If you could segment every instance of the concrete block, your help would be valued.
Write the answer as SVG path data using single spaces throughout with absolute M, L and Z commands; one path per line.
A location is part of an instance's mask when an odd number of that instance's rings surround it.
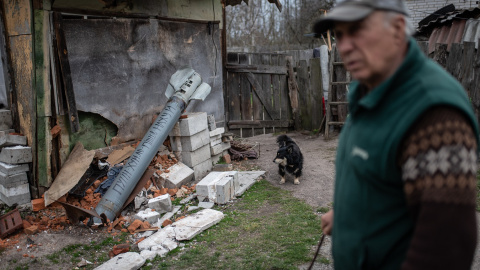
M 215 184 L 216 192 L 216 198 L 215 203 L 220 204 L 225 204 L 229 201 L 234 198 L 235 194 L 235 192 L 233 182 L 233 178 L 229 177 L 224 177 L 219 181 Z
M 3 133 L 3 136 L 1 132 L 0 135 L 0 147 L 10 146 L 21 145 L 26 145 L 27 143 L 27 141 L 26 136 L 18 135 L 7 134 Z
M 30 194 L 28 182 L 24 184 L 18 185 L 9 188 L 4 186 L 0 184 L 0 193 L 1 193 L 7 197 L 11 197 L 26 194 Z
M 218 136 L 212 137 L 210 137 L 210 146 L 212 147 L 221 143 L 222 143 L 221 137 L 219 134 Z
M 0 172 L 8 176 L 11 175 L 18 174 L 22 172 L 26 172 L 29 171 L 29 165 L 27 164 L 21 164 L 17 165 L 0 162 Z
M 181 153 L 182 158 L 182 162 L 191 168 L 203 162 L 208 159 L 209 160 L 211 155 L 210 152 L 210 147 L 208 144 L 196 150 L 191 152 L 183 151 Z
M 238 171 L 226 171 L 226 177 L 230 177 L 231 178 L 233 182 L 234 190 L 238 190 L 240 188 L 240 184 Z M 235 195 L 232 195 L 232 199 L 233 197 Z
M 159 216 L 160 218 L 160 213 L 153 211 L 153 209 L 148 208 L 143 211 L 139 211 L 138 213 L 134 215 L 134 219 L 138 219 L 143 221 L 147 221 L 151 224 L 152 224 L 158 221 Z
M 29 203 L 31 199 L 30 193 L 26 193 L 14 196 L 10 196 L 8 197 L 3 194 L 0 191 L 0 200 L 9 206 L 16 204 L 20 205 Z
M 230 142 L 223 142 L 221 143 L 216 145 L 212 147 L 210 147 L 211 155 L 214 156 L 220 154 L 222 154 L 224 150 L 231 148 L 231 146 Z
M 213 208 L 214 204 L 213 202 L 199 202 L 198 207 L 202 208 L 209 209 Z
M 210 138 L 208 128 L 190 136 L 176 136 L 170 137 L 173 152 L 174 151 L 186 151 L 190 152 L 210 143 Z
M 195 206 L 190 205 L 190 206 L 187 207 L 187 212 L 191 212 L 199 209 L 201 207 Z
M 213 115 L 208 115 L 207 117 L 208 127 L 209 131 L 212 131 L 216 129 L 216 124 L 214 115 L 212 114 Z
M 28 183 L 28 180 L 26 172 L 22 172 L 18 174 L 12 175 L 7 176 L 7 175 L 1 172 L 0 173 L 0 183 L 3 187 L 8 188 L 10 188 L 22 185 Z
M 13 126 L 12 115 L 10 110 L 6 110 L 2 109 L 1 111 L 0 109 L 0 130 L 3 130 L 1 131 L 12 129 Z
M 182 162 L 178 162 L 178 163 L 174 165 L 169 168 L 169 173 L 162 173 L 160 176 L 161 181 L 164 181 L 164 187 L 169 188 L 178 188 L 186 184 L 192 180 L 194 176 L 194 170 L 189 167 L 183 163 Z
M 23 146 L 15 146 L 11 147 L 3 147 L 0 153 L 0 162 L 8 163 L 11 164 L 15 164 L 28 163 L 32 162 L 32 152 L 31 147 Z
M 210 172 L 213 166 L 212 165 L 211 159 L 210 158 L 205 161 L 193 167 L 194 173 L 194 178 L 197 182 L 198 179 L 202 179 L 208 172 Z
M 140 269 L 145 263 L 146 259 L 138 253 L 134 252 L 125 252 L 127 253 L 122 253 L 112 258 L 106 262 L 99 266 L 94 269 L 97 270 L 113 270 L 111 269 L 120 270 L 127 270 Z
M 196 191 L 199 202 L 203 202 L 205 198 L 208 198 L 210 202 L 214 202 L 215 198 L 216 198 L 215 191 L 215 184 L 223 178 L 225 174 L 221 172 L 210 172 L 207 176 L 202 179 L 196 186 Z
M 167 194 L 159 196 L 155 198 L 148 200 L 148 207 L 152 209 L 156 209 L 154 210 L 160 214 L 172 211 L 172 206 L 171 197 L 167 192 Z
M 225 131 L 226 130 L 222 127 L 218 128 L 214 129 L 216 130 L 210 131 L 210 137 L 211 137 L 223 134 Z
M 219 222 L 223 219 L 224 215 L 222 212 L 211 209 L 204 209 L 200 211 L 184 218 L 178 221 L 173 223 L 171 226 L 175 228 L 175 234 L 176 240 L 180 241 L 185 240 L 189 240 L 200 233 Z
M 188 117 L 187 118 L 183 118 L 178 121 L 174 126 L 174 127 L 170 133 L 170 137 L 177 136 L 190 136 L 206 129 L 208 129 L 207 115 L 206 112 L 192 112 L 184 114 Z
M 265 174 L 265 171 L 244 171 L 242 172 L 238 172 L 239 188 L 235 190 L 235 194 L 237 197 L 243 195 L 244 192 L 249 188 L 256 182 L 258 178 Z
M 145 197 L 141 197 L 137 195 L 134 200 L 134 206 L 135 210 L 139 210 L 142 206 L 143 205 L 147 202 L 147 198 Z
M 212 164 L 214 167 L 218 164 L 217 163 L 221 161 L 223 156 L 223 153 L 219 153 L 221 154 L 214 155 L 213 154 L 211 158 Z
M 174 249 L 178 246 L 178 242 L 176 242 L 175 237 L 175 229 L 171 226 L 167 226 L 149 237 L 138 244 L 138 248 L 141 250 L 150 250 L 154 247 L 160 246 L 170 251 Z

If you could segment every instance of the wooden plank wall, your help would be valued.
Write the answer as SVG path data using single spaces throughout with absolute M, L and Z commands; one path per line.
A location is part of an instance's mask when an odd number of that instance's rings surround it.
M 249 137 L 257 135 L 286 131 L 293 125 L 287 83 L 285 54 L 271 53 L 242 53 L 230 52 L 227 56 L 227 76 L 226 87 L 227 85 L 227 94 L 226 99 L 228 110 L 227 115 L 229 131 L 241 137 Z M 243 66 L 243 70 L 238 68 Z M 269 74 L 269 69 L 273 72 Z
M 32 152 L 36 153 L 35 145 L 36 121 L 36 113 L 34 85 L 33 46 L 32 25 L 33 21 L 32 14 L 33 14 L 31 4 L 29 0 L 5 0 L 1 2 L 4 14 L 6 39 L 8 40 L 8 48 L 10 52 L 10 56 L 13 95 L 12 96 L 12 105 L 11 110 L 14 117 L 14 122 L 15 130 L 23 134 L 27 137 L 27 144 L 32 147 Z M 35 169 L 32 172 L 31 192 L 34 197 L 39 194 L 35 182 Z M 33 164 L 33 168 L 36 168 L 36 158 L 34 154 Z
M 465 42 L 461 44 L 455 43 L 451 45 L 450 51 L 447 51 L 447 44 L 435 44 L 436 50 L 428 56 L 444 67 L 447 71 L 461 83 L 468 95 L 478 120 L 480 121 L 480 88 L 477 86 L 480 85 L 480 50 L 475 50 L 475 42 Z M 428 42 L 419 42 L 420 48 L 426 53 L 425 49 L 429 46 Z

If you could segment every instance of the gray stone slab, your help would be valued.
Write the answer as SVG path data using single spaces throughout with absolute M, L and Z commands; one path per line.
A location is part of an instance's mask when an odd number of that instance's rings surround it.
M 171 226 L 175 228 L 175 234 L 176 240 L 180 241 L 185 240 L 189 240 L 205 230 L 221 221 L 225 215 L 222 212 L 211 209 L 204 209 L 200 211 L 184 218 L 178 221 L 173 223 Z
M 131 252 L 127 252 L 118 255 L 109 260 L 96 268 L 94 270 L 136 270 L 141 268 L 145 264 L 146 259 L 142 257 L 139 253 Z
M 193 167 L 194 173 L 194 178 L 195 180 L 202 179 L 207 173 L 211 171 L 213 166 L 210 158 L 203 162 Z
M 28 183 L 24 183 L 26 184 L 15 185 L 14 187 L 6 187 L 0 184 L 0 193 L 1 193 L 7 197 L 11 197 L 26 194 L 30 194 L 29 186 Z
M 154 247 L 161 247 L 169 251 L 175 249 L 178 245 L 175 235 L 176 235 L 175 230 L 172 226 L 167 226 L 139 243 L 137 247 L 141 250 L 150 250 Z
M 29 165 L 27 164 L 21 164 L 15 165 L 17 164 L 11 164 L 0 162 L 0 172 L 1 172 L 8 176 L 11 175 L 18 174 L 22 172 L 26 172 L 29 171 Z
M 201 207 L 195 206 L 190 205 L 190 206 L 187 207 L 187 212 L 191 212 L 199 209 Z
M 190 152 L 210 143 L 210 140 L 208 128 L 204 130 L 199 132 L 193 135 L 189 136 L 176 136 L 170 137 L 171 146 L 173 151 L 186 151 Z
M 207 115 L 205 112 L 190 112 L 185 114 L 188 118 L 183 118 L 178 121 L 174 126 L 174 127 L 170 133 L 170 137 L 177 136 L 190 136 L 195 134 L 208 128 Z
M 5 131 L 3 130 L 8 130 L 12 129 L 13 126 L 12 115 L 10 110 L 6 110 L 2 109 L 1 111 L 0 109 L 0 130 Z
M 201 180 L 201 181 L 197 183 L 196 187 L 196 191 L 199 202 L 200 202 L 204 201 L 205 197 L 209 199 L 209 201 L 214 202 L 216 198 L 215 189 L 215 184 L 223 178 L 227 174 L 224 172 L 211 172 L 206 176 Z
M 0 153 L 0 162 L 8 163 L 11 164 L 15 164 L 28 163 L 32 162 L 32 152 L 31 147 L 23 146 L 15 146 L 11 147 L 3 147 Z
M 28 183 L 28 180 L 26 172 L 22 172 L 18 174 L 12 175 L 7 175 L 1 172 L 0 173 L 0 183 L 3 187 L 8 188 L 16 187 L 17 186 Z
M 173 189 L 174 188 L 179 188 L 183 185 L 185 185 L 194 179 L 194 170 L 189 167 L 185 164 L 181 162 L 177 162 L 179 163 L 175 164 L 169 168 L 169 172 L 165 174 L 165 172 L 160 175 L 160 179 L 164 181 L 164 187 Z
M 240 171 L 242 172 L 238 172 L 239 185 L 239 189 L 235 191 L 235 196 L 240 196 L 257 181 L 257 179 L 265 174 L 265 171 Z
M 214 146 L 218 144 L 222 143 L 221 136 L 222 135 L 217 135 L 219 136 L 211 137 L 210 138 L 210 146 Z
M 27 141 L 26 136 L 19 135 L 15 135 L 3 133 L 3 136 L 1 132 L 0 135 L 0 147 L 10 146 L 21 145 L 26 145 L 27 143 Z
M 155 210 L 156 211 L 161 214 L 164 213 L 172 211 L 173 206 L 172 208 L 171 196 L 167 193 L 167 194 L 159 196 L 148 201 L 148 207 Z
M 210 151 L 210 147 L 208 144 L 199 148 L 194 151 L 188 152 L 189 151 L 184 151 L 180 152 L 182 157 L 182 162 L 191 168 L 205 161 L 205 160 L 209 160 L 211 156 Z

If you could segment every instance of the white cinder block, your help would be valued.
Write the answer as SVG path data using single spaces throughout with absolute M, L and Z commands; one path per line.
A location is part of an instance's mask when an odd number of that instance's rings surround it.
M 28 180 L 26 172 L 22 172 L 18 174 L 12 175 L 7 176 L 7 175 L 1 172 L 0 173 L 0 183 L 3 187 L 8 188 L 16 187 L 17 186 L 28 183 Z
M 165 174 L 165 172 L 160 175 L 160 179 L 165 181 L 164 186 L 164 187 L 169 188 L 177 188 L 188 183 L 193 180 L 194 174 L 194 170 L 189 167 L 181 162 L 177 162 L 179 163 L 175 164 L 169 168 L 169 172 Z
M 158 221 L 159 216 L 160 218 L 160 213 L 156 212 L 157 211 L 152 211 L 152 209 L 148 208 L 143 211 L 141 211 L 134 215 L 134 219 L 138 219 L 143 221 L 147 221 L 151 224 L 152 224 Z
M 204 130 L 190 136 L 176 136 L 170 137 L 173 152 L 174 151 L 188 151 L 190 152 L 210 143 L 210 139 L 208 129 Z
M 183 151 L 181 152 L 182 162 L 188 166 L 192 168 L 197 165 L 207 160 L 210 160 L 210 155 L 211 157 L 210 151 L 210 147 L 208 144 L 196 150 L 191 152 Z
M 235 192 L 234 193 L 233 179 L 230 177 L 224 177 L 219 181 L 215 184 L 216 194 L 216 198 L 215 202 L 218 204 L 225 204 L 229 201 L 234 198 Z
M 223 143 L 223 142 L 221 143 L 216 145 L 212 147 L 210 147 L 211 154 L 212 156 L 220 154 L 225 150 L 230 148 L 231 146 L 230 142 L 227 142 Z
M 155 198 L 150 199 L 148 202 L 148 207 L 155 210 L 156 211 L 161 214 L 164 213 L 172 211 L 172 206 L 171 197 L 167 192 L 167 194 L 159 196 Z
M 225 131 L 226 130 L 222 127 L 218 128 L 214 129 L 216 130 L 210 131 L 210 137 L 211 137 L 223 134 Z
M 19 174 L 19 173 L 29 171 L 29 165 L 27 164 L 21 164 L 17 165 L 0 162 L 0 172 L 8 176 L 10 175 Z
M 170 133 L 170 137 L 177 136 L 190 136 L 195 134 L 208 128 L 207 116 L 206 112 L 191 112 L 186 114 L 188 118 L 183 118 L 178 121 Z
M 197 180 L 202 179 L 206 174 L 212 170 L 213 166 L 210 158 L 203 162 L 193 167 L 194 173 L 194 179 Z
M 27 141 L 26 136 L 18 135 L 13 135 L 3 132 L 2 134 L 0 131 L 0 147 L 10 146 L 19 145 L 26 145 L 27 143 Z

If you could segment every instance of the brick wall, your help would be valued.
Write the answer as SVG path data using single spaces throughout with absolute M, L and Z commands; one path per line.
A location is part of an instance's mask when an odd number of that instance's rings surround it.
M 418 22 L 430 14 L 443 7 L 450 4 L 454 4 L 457 9 L 466 9 L 471 8 L 478 7 L 477 0 L 406 0 L 407 6 L 410 12 L 410 14 L 414 27 L 418 27 Z

